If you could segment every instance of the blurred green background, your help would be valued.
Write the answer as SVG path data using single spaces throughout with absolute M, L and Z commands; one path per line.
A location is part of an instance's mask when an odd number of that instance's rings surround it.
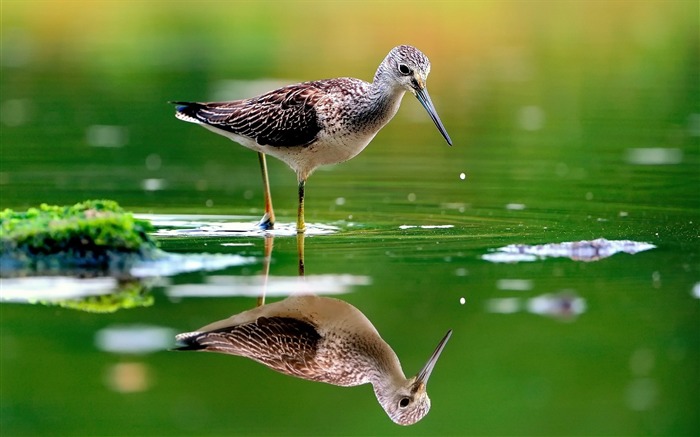
M 388 51 L 398 44 L 415 44 L 433 63 L 427 88 L 455 145 L 448 148 L 414 97 L 407 96 L 398 115 L 358 158 L 313 174 L 307 186 L 307 221 L 339 226 L 339 234 L 306 238 L 307 273 L 369 278 L 342 297 L 363 311 L 397 352 L 408 374 L 417 371 L 447 328 L 456 330 L 431 380 L 432 412 L 410 429 L 396 426 L 384 415 L 368 387 L 346 389 L 287 378 L 246 360 L 216 355 L 108 352 L 96 340 L 105 328 L 147 324 L 184 332 L 252 306 L 252 298 L 173 298 L 176 286 L 228 284 L 260 274 L 261 263 L 215 273 L 182 275 L 151 284 L 155 304 L 102 316 L 54 307 L 5 303 L 0 306 L 0 430 L 3 435 L 693 435 L 700 433 L 700 244 L 700 7 L 697 1 L 234 2 L 220 1 L 1 1 L 0 208 L 24 209 L 39 203 L 70 204 L 89 198 L 109 198 L 138 213 L 243 215 L 254 221 L 263 211 L 256 154 L 204 130 L 176 120 L 167 101 L 235 99 L 293 82 L 341 76 L 369 79 Z M 648 241 L 658 248 L 637 255 L 620 254 L 591 263 L 556 258 L 501 265 L 481 258 L 492 249 L 515 243 L 539 244 L 599 238 Z M 163 249 L 181 252 L 225 252 L 262 257 L 261 238 L 162 238 Z M 280 221 L 293 222 L 296 211 L 296 179 L 284 164 L 270 159 L 272 191 Z M 583 312 L 570 317 L 528 309 L 534 298 L 573 295 L 585 303 Z M 296 274 L 296 241 L 277 237 L 270 279 Z

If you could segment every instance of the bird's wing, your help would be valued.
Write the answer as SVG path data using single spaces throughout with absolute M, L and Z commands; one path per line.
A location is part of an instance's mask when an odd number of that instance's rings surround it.
M 178 335 L 177 339 L 185 345 L 177 350 L 202 350 L 226 353 L 247 357 L 266 365 L 280 372 L 308 379 L 317 372 L 314 361 L 321 336 L 312 324 L 295 318 L 287 317 L 258 317 L 255 321 L 248 323 L 227 327 L 207 332 L 197 332 Z
M 229 102 L 211 103 L 176 102 L 178 115 L 188 121 L 198 121 L 225 131 L 253 139 L 259 144 L 280 147 L 307 146 L 315 141 L 319 132 L 322 128 L 316 110 L 316 104 L 328 93 L 312 81 L 281 88 L 254 98 Z

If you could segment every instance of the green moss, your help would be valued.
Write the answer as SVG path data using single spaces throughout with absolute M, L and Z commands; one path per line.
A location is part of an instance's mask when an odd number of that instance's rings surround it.
M 140 281 L 134 280 L 120 283 L 117 291 L 103 295 L 88 296 L 80 299 L 66 299 L 54 301 L 39 301 L 38 303 L 49 305 L 57 305 L 62 307 L 94 313 L 113 313 L 120 309 L 126 309 L 138 307 L 147 307 L 153 305 L 154 301 L 154 297 L 149 293 L 147 288 Z
M 147 234 L 154 229 L 148 221 L 135 219 L 132 214 L 123 210 L 116 202 L 108 200 L 90 200 L 71 206 L 52 206 L 44 204 L 37 208 L 31 208 L 25 212 L 17 212 L 7 209 L 0 213 L 0 241 L 2 248 L 1 258 L 3 270 L 18 268 L 46 269 L 77 268 L 115 268 L 134 259 L 147 259 L 157 254 L 157 243 Z

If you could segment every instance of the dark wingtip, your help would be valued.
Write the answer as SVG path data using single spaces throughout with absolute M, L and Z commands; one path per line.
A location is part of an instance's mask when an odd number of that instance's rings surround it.
M 191 345 L 184 345 L 169 349 L 171 351 L 197 351 L 205 349 L 205 347 L 201 345 L 195 344 Z
M 201 344 L 198 341 L 200 333 L 191 333 L 190 335 L 186 334 L 179 334 L 176 338 L 177 344 L 175 348 L 169 349 L 172 351 L 193 351 L 202 350 L 207 347 Z
M 194 104 L 190 102 L 178 101 L 168 101 L 168 103 L 175 106 L 176 111 L 180 112 L 184 112 L 185 111 L 193 105 Z

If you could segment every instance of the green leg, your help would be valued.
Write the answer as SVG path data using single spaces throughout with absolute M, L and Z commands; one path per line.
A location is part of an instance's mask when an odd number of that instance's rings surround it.
M 305 185 L 305 180 L 300 180 L 298 187 L 298 205 L 297 228 L 297 233 L 304 233 L 306 229 L 304 218 L 304 207 Z

